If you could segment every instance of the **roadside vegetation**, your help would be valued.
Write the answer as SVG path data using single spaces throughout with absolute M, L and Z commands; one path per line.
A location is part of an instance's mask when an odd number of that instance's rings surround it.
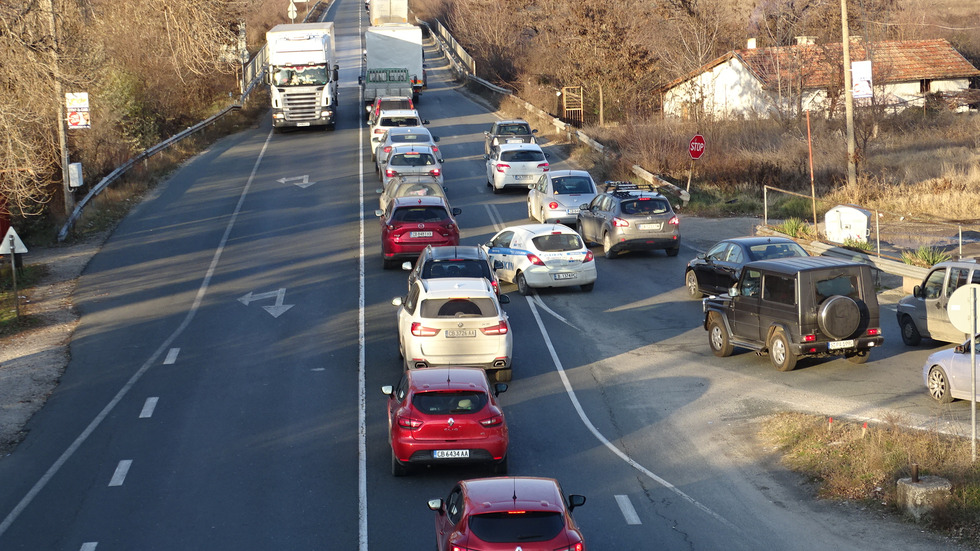
M 899 479 L 912 477 L 912 464 L 918 464 L 919 476 L 932 475 L 948 479 L 952 485 L 952 492 L 946 506 L 935 510 L 923 520 L 925 526 L 954 540 L 980 549 L 980 463 L 972 463 L 970 439 L 931 431 L 909 429 L 902 418 L 889 418 L 880 424 L 862 423 L 793 412 L 777 414 L 766 419 L 761 425 L 760 436 L 765 443 L 776 448 L 782 455 L 785 466 L 808 477 L 816 486 L 818 496 L 826 499 L 851 500 L 863 503 L 869 507 L 904 515 L 904 511 L 897 505 L 897 483 Z

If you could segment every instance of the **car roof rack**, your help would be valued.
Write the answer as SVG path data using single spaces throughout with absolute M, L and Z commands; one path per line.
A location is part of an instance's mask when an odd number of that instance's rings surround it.
M 619 193 L 624 195 L 628 195 L 630 191 L 647 191 L 657 193 L 659 194 L 659 187 L 646 183 L 642 184 L 626 181 L 604 181 L 603 188 L 605 193 L 615 194 Z

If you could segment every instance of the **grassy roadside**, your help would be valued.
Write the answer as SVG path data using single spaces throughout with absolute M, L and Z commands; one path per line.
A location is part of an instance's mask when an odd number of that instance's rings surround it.
M 905 514 L 897 505 L 897 480 L 911 477 L 911 464 L 918 464 L 920 475 L 933 475 L 943 477 L 952 483 L 952 493 L 945 507 L 936 510 L 923 521 L 923 527 L 975 548 L 980 548 L 980 465 L 971 462 L 971 445 L 969 439 L 907 428 L 908 423 L 897 417 L 888 419 L 882 424 L 876 425 L 846 421 L 808 414 L 789 412 L 771 416 L 763 422 L 759 433 L 763 441 L 779 450 L 787 467 L 808 477 L 818 485 L 818 498 L 850 500 L 899 515 Z

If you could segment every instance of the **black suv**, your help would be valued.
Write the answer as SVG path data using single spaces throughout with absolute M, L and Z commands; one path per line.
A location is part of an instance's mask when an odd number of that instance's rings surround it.
M 433 246 L 429 245 L 423 250 L 413 266 L 410 262 L 404 262 L 401 268 L 410 272 L 408 279 L 408 286 L 410 291 L 416 280 L 421 279 L 456 277 L 474 277 L 487 279 L 498 296 L 500 295 L 499 283 L 486 252 L 480 246 Z
M 679 220 L 667 198 L 650 185 L 640 185 L 630 182 L 620 182 L 606 181 L 599 189 L 599 194 L 588 203 L 581 205 L 577 218 L 578 232 L 587 243 L 602 243 L 605 258 L 614 258 L 622 252 L 663 249 L 669 257 L 679 254 L 680 242 Z
M 867 361 L 871 349 L 882 344 L 883 340 L 879 322 L 879 308 L 870 265 L 825 257 L 801 257 L 750 262 L 743 267 L 739 280 L 728 294 L 703 298 L 704 326 L 709 335 L 709 344 L 715 356 L 724 357 L 732 354 L 735 346 L 751 349 L 762 355 L 768 354 L 773 365 L 779 371 L 792 371 L 800 357 L 844 356 L 851 362 L 860 364 Z

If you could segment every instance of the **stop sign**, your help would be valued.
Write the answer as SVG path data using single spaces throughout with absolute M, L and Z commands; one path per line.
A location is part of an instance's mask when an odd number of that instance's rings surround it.
M 703 154 L 705 149 L 705 141 L 702 135 L 698 134 L 693 137 L 690 142 L 689 147 L 689 152 L 692 159 L 696 160 L 700 158 Z

